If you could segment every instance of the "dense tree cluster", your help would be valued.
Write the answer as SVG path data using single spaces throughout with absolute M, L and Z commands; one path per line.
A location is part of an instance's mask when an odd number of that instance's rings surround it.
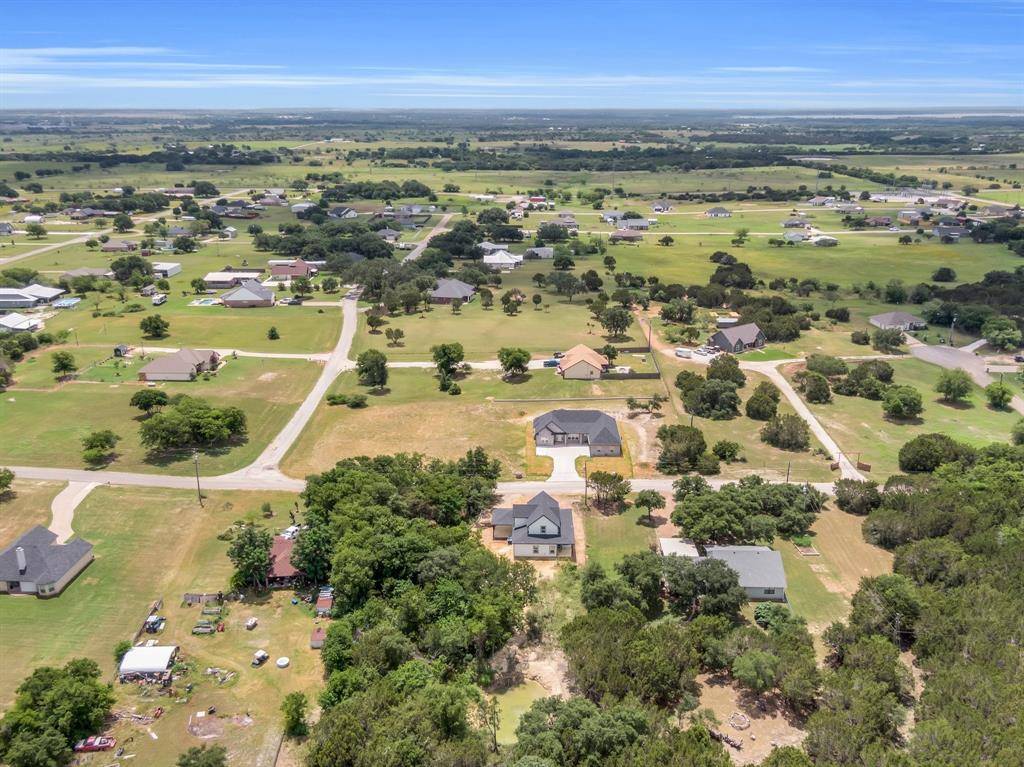
M 247 419 L 244 411 L 235 406 L 215 407 L 203 399 L 184 395 L 175 395 L 169 399 L 166 407 L 148 417 L 140 426 L 140 440 L 144 446 L 156 452 L 196 448 L 208 448 L 226 445 L 244 438 L 247 431 Z
M 87 659 L 74 659 L 61 668 L 45 666 L 37 668 L 20 685 L 13 705 L 0 721 L 0 761 L 11 767 L 60 767 L 69 763 L 72 757 L 71 747 L 77 740 L 97 733 L 102 729 L 114 703 L 114 695 L 109 685 L 101 683 L 101 670 L 94 661 Z
M 748 476 L 735 483 L 726 484 L 718 491 L 713 491 L 705 484 L 694 484 L 689 477 L 676 482 L 676 506 L 672 514 L 673 521 L 681 527 L 687 537 L 695 541 L 725 544 L 761 542 L 770 541 L 778 535 L 787 537 L 807 533 L 824 503 L 826 496 L 808 485 L 767 483 L 758 476 Z

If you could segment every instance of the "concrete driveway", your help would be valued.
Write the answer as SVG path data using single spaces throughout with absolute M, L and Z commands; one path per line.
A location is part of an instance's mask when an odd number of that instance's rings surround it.
M 576 459 L 581 456 L 590 456 L 589 447 L 583 446 L 566 446 L 562 447 L 536 447 L 536 455 L 552 457 L 554 463 L 552 474 L 547 481 L 562 482 L 577 482 L 582 480 L 575 467 Z

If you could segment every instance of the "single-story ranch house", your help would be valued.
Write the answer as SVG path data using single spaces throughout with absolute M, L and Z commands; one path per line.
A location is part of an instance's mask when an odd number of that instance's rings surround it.
M 711 218 L 726 218 L 731 217 L 731 213 L 728 209 L 719 206 L 711 208 L 705 211 L 705 216 Z
M 460 280 L 452 278 L 439 278 L 436 286 L 430 293 L 430 302 L 441 304 L 449 304 L 456 300 L 466 303 L 472 300 L 476 291 L 474 287 Z
M 300 575 L 300 571 L 292 564 L 291 559 L 295 542 L 295 538 L 278 535 L 273 538 L 270 554 L 271 565 L 268 574 L 269 584 L 273 587 L 284 587 L 289 585 Z
M 716 559 L 724 562 L 737 573 L 739 584 L 750 601 L 786 601 L 787 581 L 780 553 L 766 546 L 721 546 L 709 545 L 705 547 L 705 556 L 701 556 L 697 546 L 688 540 L 677 538 L 659 538 L 659 551 L 664 556 L 678 556 L 693 560 Z
M 32 308 L 41 304 L 47 304 L 66 292 L 65 290 L 37 284 L 32 284 L 22 288 L 0 288 L 0 310 L 24 308 Z
M 748 323 L 730 328 L 724 328 L 719 330 L 710 337 L 710 344 L 726 352 L 739 353 L 752 348 L 760 348 L 764 346 L 767 340 L 765 334 L 756 323 Z
M 80 538 L 75 538 L 66 543 L 57 543 L 57 535 L 44 527 L 36 525 L 0 553 L 0 593 L 13 594 L 34 594 L 42 599 L 59 595 L 64 589 L 94 558 L 92 544 Z
M 567 379 L 591 380 L 600 378 L 609 365 L 609 359 L 588 346 L 581 344 L 568 350 L 560 360 L 557 369 L 558 374 Z
M 706 546 L 707 558 L 723 561 L 738 574 L 740 585 L 746 593 L 748 600 L 755 601 L 786 601 L 787 581 L 780 553 L 765 546 Z
M 589 446 L 590 456 L 620 456 L 622 452 L 620 435 L 615 421 L 611 416 L 596 410 L 558 409 L 546 413 L 534 419 L 533 424 L 535 444 L 539 447 Z
M 575 539 L 571 509 L 560 508 L 558 502 L 545 492 L 541 492 L 524 504 L 515 504 L 510 508 L 499 508 L 494 510 L 492 518 L 493 537 L 497 540 L 508 540 L 512 547 L 514 558 L 538 558 L 547 559 L 564 558 L 573 559 Z
M 239 286 L 221 295 L 221 301 L 224 306 L 232 308 L 273 307 L 276 299 L 274 291 L 262 285 L 255 280 L 246 280 Z
M 173 353 L 157 357 L 140 369 L 138 376 L 140 381 L 148 382 L 159 381 L 190 381 L 195 379 L 198 374 L 216 370 L 220 360 L 220 355 L 212 350 L 197 350 L 184 348 Z
M 904 331 L 917 330 L 927 328 L 927 323 L 924 319 L 905 312 L 895 311 L 872 316 L 869 319 L 869 323 L 874 326 L 883 329 L 890 329 L 897 328 Z
M 643 235 L 640 231 L 625 229 L 621 229 L 612 233 L 609 237 L 609 242 L 617 242 L 621 241 L 632 242 L 639 242 L 643 240 Z
M 0 316 L 0 333 L 31 332 L 39 329 L 43 324 L 37 317 L 25 315 L 15 312 Z

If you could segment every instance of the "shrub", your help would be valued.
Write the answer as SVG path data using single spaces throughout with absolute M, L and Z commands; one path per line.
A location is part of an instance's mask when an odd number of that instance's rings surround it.
M 763 428 L 760 433 L 761 440 L 775 447 L 786 450 L 798 451 L 808 449 L 810 442 L 810 431 L 803 419 L 794 414 L 774 415 Z
M 776 415 L 781 394 L 775 385 L 763 380 L 755 389 L 753 394 L 747 402 L 745 410 L 747 417 L 757 420 L 767 421 Z
M 947 402 L 957 402 L 966 398 L 970 393 L 972 386 L 972 382 L 968 374 L 963 370 L 958 368 L 951 370 L 945 370 L 941 372 L 934 390 L 942 395 L 942 399 Z
M 346 405 L 350 408 L 357 409 L 366 407 L 368 400 L 367 395 L 360 393 L 348 395 Z
M 713 453 L 705 453 L 697 460 L 696 469 L 699 474 L 706 476 L 720 474 L 720 464 L 718 459 Z
M 1024 445 L 1024 418 L 1020 418 L 1012 428 L 1011 433 L 1011 440 L 1014 445 Z
M 713 445 L 712 449 L 712 453 L 723 461 L 731 462 L 739 458 L 741 447 L 739 443 L 727 440 L 720 440 Z
M 919 391 L 913 387 L 904 385 L 889 387 L 883 396 L 882 405 L 885 414 L 891 418 L 902 419 L 916 418 L 923 410 L 923 400 Z
M 934 271 L 931 278 L 936 282 L 954 282 L 957 278 L 957 273 L 951 267 L 940 267 Z
M 716 357 L 708 366 L 706 377 L 709 380 L 720 380 L 733 382 L 737 388 L 742 388 L 746 382 L 746 377 L 739 367 L 738 360 L 734 356 L 727 354 L 723 354 Z
M 897 350 L 904 344 L 903 335 L 903 331 L 898 328 L 880 328 L 873 333 L 872 340 L 872 344 L 875 349 L 884 352 L 892 352 Z
M 339 405 L 348 405 L 348 396 L 341 394 L 329 394 L 326 398 L 327 403 L 332 406 Z
M 816 404 L 822 404 L 830 402 L 832 398 L 831 391 L 828 381 L 822 374 L 811 372 L 806 375 L 803 382 L 804 392 L 808 402 Z
M 835 307 L 825 311 L 825 316 L 838 322 L 848 322 L 850 318 L 850 313 L 848 308 L 844 307 Z
M 846 362 L 841 359 L 832 356 L 820 354 L 811 354 L 806 361 L 806 368 L 807 370 L 828 378 L 845 375 L 849 372 L 849 368 Z
M 882 498 L 876 483 L 867 480 L 839 479 L 834 484 L 836 503 L 840 509 L 851 514 L 866 515 L 881 504 Z
M 740 398 L 736 391 L 737 387 L 735 383 L 724 380 L 714 379 L 705 382 L 702 386 L 690 392 L 683 402 L 688 413 L 713 420 L 728 420 L 739 415 Z
M 702 433 L 698 428 L 684 425 L 663 425 L 657 431 L 657 438 L 661 446 L 661 452 L 658 457 L 657 466 L 662 473 L 677 474 L 695 470 L 699 457 L 706 452 L 706 443 Z
M 449 395 L 456 396 L 461 394 L 461 388 L 456 382 L 451 382 L 448 387 L 447 391 Z
M 1006 409 L 1013 397 L 1013 392 L 1008 385 L 999 381 L 995 381 L 987 386 L 985 390 L 986 397 L 991 407 L 1000 410 Z
M 902 471 L 909 472 L 932 472 L 940 465 L 957 461 L 963 459 L 970 459 L 974 454 L 973 449 L 966 445 L 957 442 L 946 435 L 938 433 L 930 433 L 918 436 L 904 444 L 899 451 L 899 466 Z
M 851 334 L 851 342 L 858 345 L 868 345 L 870 342 L 870 335 L 864 331 L 853 331 Z

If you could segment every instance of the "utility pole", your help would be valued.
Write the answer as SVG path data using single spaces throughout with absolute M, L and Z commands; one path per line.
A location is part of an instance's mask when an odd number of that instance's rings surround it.
M 200 506 L 204 506 L 200 484 L 199 465 L 199 455 L 198 450 L 194 449 L 193 452 L 193 458 L 195 469 L 196 484 L 198 501 Z
M 791 462 L 790 460 L 787 464 L 787 471 L 786 480 L 787 484 L 789 483 L 791 474 Z

